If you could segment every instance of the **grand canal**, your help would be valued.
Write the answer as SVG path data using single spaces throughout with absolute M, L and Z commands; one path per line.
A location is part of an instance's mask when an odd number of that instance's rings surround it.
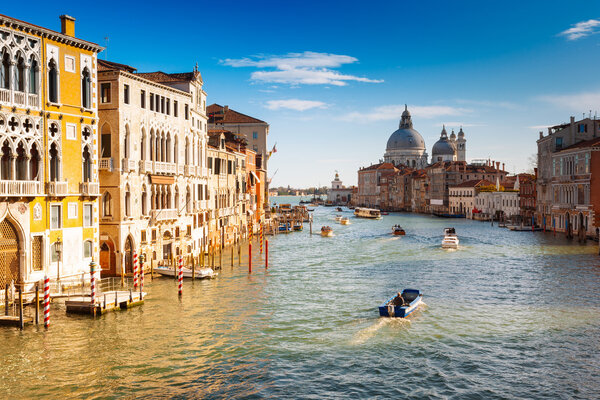
M 315 212 L 315 234 L 321 225 L 332 225 L 336 234 L 331 239 L 309 234 L 307 224 L 303 232 L 271 237 L 269 270 L 255 257 L 252 275 L 248 274 L 246 258 L 232 268 L 227 257 L 217 280 L 185 282 L 183 299 L 179 300 L 173 279 L 147 279 L 148 300 L 141 308 L 94 318 L 66 316 L 62 307 L 53 305 L 51 329 L 29 327 L 22 332 L 12 329 L 0 329 L 0 392 L 3 398 L 69 397 L 292 398 L 600 398 L 600 262 L 596 243 L 582 245 L 551 234 L 511 231 L 475 221 L 439 219 L 421 215 L 394 214 L 377 221 L 353 219 L 348 227 L 334 223 L 334 209 L 319 207 Z M 379 319 L 376 306 L 404 286 L 423 289 L 425 305 L 408 320 Z M 443 227 L 454 224 L 462 244 L 457 252 L 440 249 Z M 389 228 L 399 222 L 408 232 L 406 237 L 391 237 Z

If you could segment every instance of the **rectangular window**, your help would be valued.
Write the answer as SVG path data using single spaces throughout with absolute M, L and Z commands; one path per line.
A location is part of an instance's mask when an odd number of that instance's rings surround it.
M 83 257 L 86 258 L 91 258 L 92 256 L 93 250 L 93 246 L 92 241 L 88 240 L 85 240 L 83 244 Z
M 140 104 L 141 108 L 145 108 L 146 106 L 146 92 L 143 90 L 141 90 L 140 95 Z
M 563 143 L 563 138 L 561 137 L 556 137 L 555 140 L 555 146 L 556 150 L 561 149 L 562 149 Z
M 83 226 L 85 227 L 89 227 L 93 226 L 93 211 L 92 204 L 84 204 L 83 207 Z
M 129 100 L 130 89 L 129 85 L 125 84 L 124 87 L 124 102 L 125 104 L 129 104 L 130 103 Z
M 101 137 L 101 158 L 110 158 L 111 156 L 111 134 L 102 134 Z
M 155 110 L 156 112 L 160 112 L 160 97 L 159 95 L 155 95 Z
M 150 110 L 153 111 L 154 111 L 154 94 L 152 93 L 150 93 L 150 100 L 149 98 Z
M 184 116 L 187 121 L 189 118 L 189 105 L 187 104 L 185 104 L 184 111 Z
M 74 73 L 75 71 L 76 65 L 75 58 L 71 56 L 65 56 L 65 71 Z
M 154 229 L 151 232 L 151 236 L 153 244 L 155 241 L 156 243 L 157 237 L 157 231 L 158 230 Z
M 144 230 L 142 230 L 141 233 L 141 243 L 146 243 L 147 241 L 146 235 L 146 231 Z
M 77 218 L 78 214 L 78 204 L 73 202 L 69 202 L 71 203 L 68 203 L 68 219 L 73 219 Z
M 50 229 L 54 230 L 59 229 L 61 229 L 62 225 L 61 209 L 61 205 L 51 205 L 50 210 Z
M 258 139 L 258 132 L 253 132 L 252 136 L 253 134 L 253 139 Z
M 170 99 L 167 98 L 166 101 L 166 114 L 169 115 L 170 115 Z
M 101 95 L 101 103 L 105 104 L 106 103 L 110 103 L 111 101 L 111 94 L 110 92 L 111 88 L 111 84 L 109 83 L 101 83 L 100 87 Z
M 178 101 L 175 100 L 173 104 L 173 109 L 175 118 L 176 117 L 178 117 Z
M 161 113 L 165 114 L 165 99 L 162 95 L 161 98 Z
M 66 126 L 66 139 L 71 140 L 75 140 L 77 139 L 76 128 L 76 124 L 67 123 Z
M 212 157 L 208 157 L 208 169 L 211 170 L 212 170 L 213 166 L 213 159 Z
M 32 243 L 32 267 L 34 271 L 39 271 L 43 270 L 42 248 L 43 244 L 43 236 L 34 236 Z

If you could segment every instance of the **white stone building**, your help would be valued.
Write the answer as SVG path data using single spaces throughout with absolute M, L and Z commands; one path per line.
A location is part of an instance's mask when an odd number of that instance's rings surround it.
M 339 177 L 339 175 L 336 170 L 335 179 L 331 182 L 331 186 L 328 190 L 327 197 L 327 202 L 335 204 L 348 204 L 351 200 L 353 188 L 349 188 L 345 187 Z

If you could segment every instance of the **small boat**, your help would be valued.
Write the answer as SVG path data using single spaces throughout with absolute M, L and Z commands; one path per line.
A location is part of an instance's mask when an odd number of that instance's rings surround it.
M 291 225 L 289 222 L 287 224 L 283 222 L 280 222 L 278 228 L 279 231 L 282 232 L 288 232 L 292 230 Z
M 302 223 L 296 222 L 295 224 L 294 222 L 293 230 L 296 231 L 301 231 L 303 230 L 303 226 Z
M 390 317 L 405 318 L 415 310 L 422 302 L 422 298 L 423 294 L 418 289 L 404 289 L 403 291 L 396 294 L 379 307 L 379 312 L 381 317 Z
M 325 237 L 329 237 L 333 236 L 333 230 L 331 227 L 327 226 L 323 226 L 321 229 L 321 236 Z
M 459 240 L 457 236 L 454 228 L 446 228 L 445 231 L 445 235 L 442 241 L 442 248 L 449 249 L 457 249 L 459 244 Z
M 307 208 L 307 211 L 312 212 L 314 212 L 314 207 L 313 209 Z
M 340 215 L 336 215 L 335 217 L 335 221 L 338 222 L 340 222 L 342 218 L 342 216 Z
M 389 212 L 381 212 L 381 215 L 389 215 Z
M 195 279 L 208 279 L 216 277 L 218 274 L 211 268 L 203 268 L 195 270 Z M 178 271 L 171 267 L 163 266 L 156 267 L 153 271 L 165 276 L 174 276 Z M 183 278 L 192 278 L 193 274 L 191 269 L 183 266 Z
M 392 227 L 392 231 L 394 235 L 405 235 L 405 230 L 399 225 L 395 225 Z
M 356 208 L 353 206 L 349 206 L 347 207 L 351 210 L 354 210 Z
M 380 210 L 367 208 L 356 208 L 353 214 L 357 217 L 364 218 L 377 219 L 381 219 L 381 214 Z
M 350 223 L 350 219 L 347 217 L 343 217 L 342 219 L 341 217 L 340 223 L 343 225 L 349 225 Z
M 337 206 L 336 211 L 341 212 L 344 210 L 340 207 L 338 207 Z

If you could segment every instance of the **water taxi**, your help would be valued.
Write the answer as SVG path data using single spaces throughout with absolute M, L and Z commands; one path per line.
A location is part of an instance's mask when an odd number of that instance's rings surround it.
M 403 291 L 396 294 L 379 307 L 379 312 L 381 317 L 390 317 L 405 318 L 415 310 L 422 302 L 422 298 L 423 294 L 418 289 L 404 289 Z
M 344 210 L 340 207 L 338 207 L 337 206 L 336 211 L 341 212 Z
M 445 232 L 445 235 L 442 241 L 442 248 L 449 249 L 457 249 L 459 244 L 459 240 L 457 236 L 454 228 L 446 228 L 444 234 Z
M 204 268 L 196 269 L 194 275 L 191 269 L 183 266 L 182 270 L 184 278 L 191 278 L 195 276 L 195 279 L 208 279 L 215 278 L 218 274 L 211 268 Z M 179 272 L 172 267 L 164 266 L 158 266 L 152 270 L 160 274 L 160 275 L 172 277 Z
M 392 228 L 392 233 L 395 235 L 405 235 L 405 230 L 399 225 L 394 225 Z
M 333 236 L 333 231 L 331 227 L 327 226 L 323 226 L 321 229 L 321 236 L 325 237 L 329 237 Z
M 350 221 L 348 217 L 342 217 L 340 221 L 341 224 L 344 225 L 349 225 L 350 223 Z
M 342 218 L 342 216 L 338 214 L 338 215 L 335 216 L 335 220 L 336 222 L 340 222 Z
M 381 219 L 381 214 L 380 210 L 367 208 L 357 207 L 354 212 L 355 217 L 365 218 L 376 219 Z

